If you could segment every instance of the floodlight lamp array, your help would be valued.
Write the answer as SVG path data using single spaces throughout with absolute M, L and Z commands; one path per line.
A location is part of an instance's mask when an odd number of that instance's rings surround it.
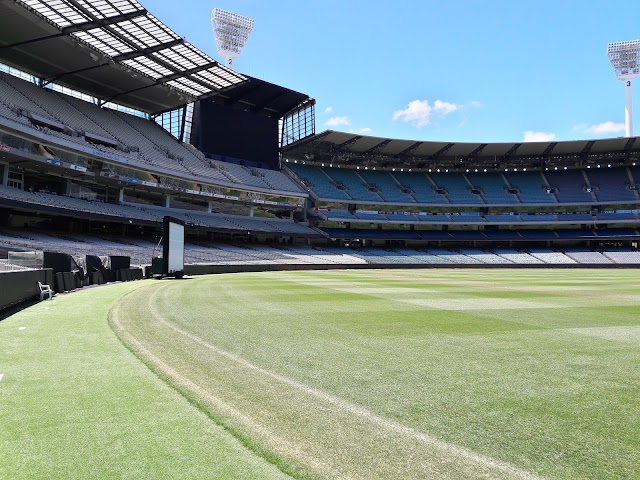
M 609 43 L 607 49 L 607 55 L 618 79 L 623 80 L 632 80 L 636 78 L 640 75 L 640 40 L 628 41 Z
M 238 58 L 247 41 L 254 26 L 254 20 L 240 15 L 217 8 L 213 9 L 211 19 L 217 42 L 219 54 L 224 58 L 228 59 L 230 65 L 233 59 Z

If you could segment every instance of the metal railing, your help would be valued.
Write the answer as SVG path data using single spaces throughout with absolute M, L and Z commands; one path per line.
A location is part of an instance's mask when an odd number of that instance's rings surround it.
M 17 265 L 10 263 L 8 259 L 0 259 L 0 273 L 19 271 L 36 270 L 36 268 L 24 266 Z

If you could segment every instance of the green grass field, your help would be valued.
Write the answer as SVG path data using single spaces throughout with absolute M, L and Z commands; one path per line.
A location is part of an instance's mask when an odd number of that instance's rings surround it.
M 1 478 L 85 478 L 95 470 L 94 478 L 271 478 L 287 475 L 299 478 L 516 478 L 591 479 L 640 478 L 640 270 L 469 270 L 457 269 L 253 273 L 128 283 L 80 292 L 36 305 L 0 323 L 0 420 Z

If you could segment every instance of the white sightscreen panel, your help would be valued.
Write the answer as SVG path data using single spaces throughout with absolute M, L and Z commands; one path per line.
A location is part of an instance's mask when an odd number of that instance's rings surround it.
M 184 270 L 184 227 L 185 226 L 171 222 L 169 224 L 169 250 L 167 263 L 168 273 L 172 273 L 182 271 Z

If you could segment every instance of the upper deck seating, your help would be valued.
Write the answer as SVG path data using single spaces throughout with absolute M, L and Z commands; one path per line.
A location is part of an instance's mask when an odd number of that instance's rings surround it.
M 336 182 L 326 175 L 322 169 L 318 167 L 304 165 L 300 164 L 291 163 L 287 166 L 297 176 L 321 198 L 344 200 L 352 200 L 351 196 L 344 190 L 336 186 Z
M 549 170 L 544 172 L 550 186 L 557 188 L 556 197 L 560 203 L 593 203 L 594 199 L 592 193 L 585 191 L 588 186 L 582 170 Z
M 520 203 L 517 195 L 508 192 L 508 186 L 504 181 L 500 173 L 495 172 L 479 173 L 465 173 L 470 183 L 476 188 L 480 189 L 482 193 L 481 196 L 487 204 L 515 204 Z
M 434 204 L 448 204 L 450 203 L 448 199 L 444 194 L 440 194 L 435 191 L 435 187 L 430 179 L 425 174 L 418 172 L 414 173 L 410 172 L 397 172 L 391 173 L 404 188 L 408 188 L 412 191 L 411 195 L 417 203 Z
M 335 183 L 345 186 L 350 196 L 361 201 L 370 202 L 382 202 L 383 200 L 379 194 L 369 189 L 356 171 L 349 169 L 344 169 L 328 168 L 323 170 Z
M 478 204 L 484 204 L 484 201 L 480 195 L 473 194 L 469 191 L 471 187 L 463 176 L 457 173 L 429 173 L 428 175 L 436 186 L 445 190 L 447 198 L 451 204 L 465 204 L 469 205 Z
M 505 172 L 504 175 L 511 187 L 518 190 L 518 197 L 522 203 L 528 204 L 529 203 L 535 204 L 544 203 L 557 203 L 553 195 L 545 192 L 546 185 L 540 172 Z
M 591 185 L 595 187 L 595 194 L 599 202 L 607 202 L 611 201 L 615 202 L 624 201 L 636 202 L 640 200 L 638 196 L 638 192 L 627 189 L 633 183 L 631 177 L 627 168 L 622 167 L 620 168 L 611 168 L 587 169 L 586 173 Z
M 386 202 L 408 204 L 415 203 L 415 199 L 408 193 L 403 192 L 401 187 L 390 173 L 391 172 L 366 170 L 364 171 L 358 171 L 359 174 L 369 185 L 377 187 L 379 196 Z

